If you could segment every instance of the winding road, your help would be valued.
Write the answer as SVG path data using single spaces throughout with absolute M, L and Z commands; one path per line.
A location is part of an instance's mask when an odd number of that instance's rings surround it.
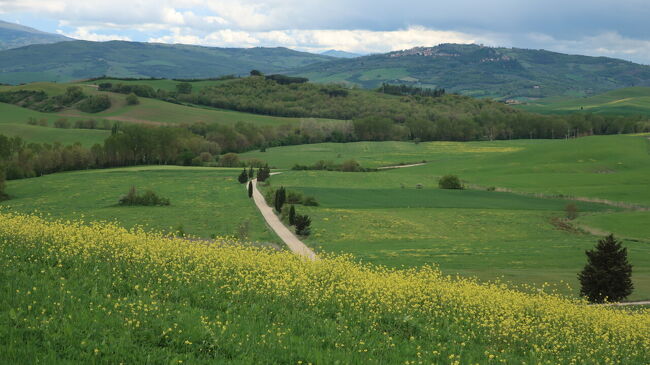
M 262 214 L 266 222 L 277 235 L 288 247 L 291 251 L 298 255 L 313 261 L 318 259 L 317 255 L 292 232 L 286 227 L 267 203 L 263 196 L 257 188 L 257 179 L 251 180 L 253 187 L 253 199 L 257 207 Z M 247 184 L 244 185 L 247 189 Z

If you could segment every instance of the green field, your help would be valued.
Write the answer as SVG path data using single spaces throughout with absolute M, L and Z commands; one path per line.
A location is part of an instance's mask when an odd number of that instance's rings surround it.
M 650 320 L 649 311 L 586 305 L 584 301 L 570 300 L 542 292 L 525 293 L 509 290 L 501 285 L 483 285 L 467 280 L 446 277 L 435 269 L 393 270 L 355 263 L 343 258 L 329 256 L 317 261 L 305 260 L 287 251 L 263 250 L 219 238 L 211 245 L 138 232 L 128 232 L 119 226 L 45 220 L 30 216 L 0 213 L 0 339 L 0 362 L 8 364 L 376 364 L 595 364 L 606 358 L 613 364 L 643 364 L 648 362 Z
M 599 114 L 638 115 L 650 115 L 650 87 L 632 87 L 619 89 L 593 96 L 576 98 L 554 97 L 530 101 L 529 103 L 517 106 L 519 108 L 527 111 L 541 113 L 557 113 L 562 114 L 576 112 L 587 112 Z
M 97 143 L 101 144 L 111 131 L 99 130 L 77 129 L 62 129 L 53 127 L 53 122 L 62 117 L 58 115 L 49 113 L 43 113 L 13 105 L 4 103 L 0 103 L 0 133 L 9 136 L 19 136 L 28 142 L 45 143 L 59 142 L 65 145 L 69 145 L 78 142 L 82 143 L 84 146 L 89 147 Z M 30 125 L 26 123 L 30 118 L 34 118 L 38 120 L 45 119 L 48 121 L 48 127 Z M 72 122 L 77 119 L 85 119 L 83 118 L 67 118 Z
M 91 118 L 125 122 L 153 124 L 189 124 L 201 122 L 208 124 L 212 123 L 233 124 L 240 122 L 246 122 L 258 125 L 270 125 L 297 124 L 308 120 L 337 122 L 331 119 L 278 117 L 196 106 L 175 104 L 155 99 L 145 98 L 139 98 L 140 104 L 132 106 L 126 104 L 126 95 L 108 92 L 101 92 L 87 84 L 62 84 L 42 82 L 17 86 L 0 85 L 0 92 L 18 90 L 43 90 L 50 96 L 63 94 L 68 87 L 78 85 L 83 87 L 84 94 L 103 94 L 108 95 L 112 103 L 111 108 L 98 113 L 85 113 L 75 109 L 69 108 L 56 113 L 39 113 L 34 111 L 0 103 L 0 111 L 7 110 L 7 114 L 0 114 L 0 124 L 10 122 L 14 124 L 26 123 L 29 116 L 34 116 L 52 121 L 61 118 L 69 118 L 70 120 Z M 173 88 L 178 82 L 170 80 L 144 80 L 130 83 L 150 85 L 155 88 Z M 205 86 L 213 84 L 218 81 L 202 81 L 193 83 Z M 53 134 L 62 132 L 52 132 Z
M 36 178 L 8 181 L 6 191 L 12 199 L 4 202 L 1 206 L 12 211 L 25 212 L 37 211 L 56 218 L 118 221 L 122 226 L 131 227 L 140 225 L 152 230 L 171 231 L 182 225 L 186 233 L 207 238 L 214 234 L 238 236 L 241 224 L 248 224 L 248 240 L 274 243 L 275 237 L 267 229 L 261 216 L 246 195 L 245 189 L 236 180 L 239 169 L 225 169 L 190 167 L 151 166 L 61 173 Z M 131 185 L 142 191 L 150 189 L 162 196 L 170 199 L 172 205 L 160 207 L 117 207 L 118 198 L 127 193 Z
M 580 213 L 575 229 L 564 229 L 552 223 L 564 215 L 564 208 L 570 201 L 549 196 L 559 195 L 597 198 L 634 205 L 650 205 L 650 156 L 647 151 L 647 136 L 609 136 L 583 138 L 575 140 L 534 140 L 464 143 L 403 143 L 399 142 L 327 144 L 273 148 L 264 153 L 254 152 L 243 155 L 267 160 L 274 166 L 287 169 L 295 163 L 308 164 L 322 159 L 340 162 L 353 157 L 366 168 L 427 160 L 427 165 L 367 173 L 350 173 L 315 171 L 287 171 L 271 179 L 273 187 L 283 186 L 315 197 L 320 207 L 298 207 L 299 212 L 308 213 L 313 219 L 313 230 L 307 244 L 325 251 L 349 253 L 362 260 L 393 267 L 437 264 L 448 274 L 458 273 L 486 279 L 502 278 L 520 284 L 567 283 L 573 288 L 578 287 L 576 277 L 585 262 L 584 250 L 594 246 L 598 237 L 579 230 L 581 225 L 613 233 L 624 239 L 634 266 L 635 298 L 650 298 L 650 235 L 645 228 L 650 212 L 625 212 L 623 207 L 595 203 L 577 202 Z M 449 173 L 458 174 L 472 189 L 460 192 L 437 189 L 437 177 Z M 516 193 L 484 191 L 489 186 L 512 189 Z M 548 196 L 543 198 L 528 193 L 544 193 Z M 416 189 L 416 184 L 421 184 L 424 189 Z
M 123 80 L 108 78 L 82 82 L 85 84 L 97 85 L 101 83 L 106 83 L 130 85 L 148 85 L 155 89 L 155 90 L 160 89 L 170 92 L 176 91 L 176 85 L 184 81 L 177 81 L 169 79 L 143 80 Z M 189 82 L 192 86 L 192 92 L 195 93 L 207 86 L 212 86 L 218 84 L 223 81 L 215 80 L 202 80 L 200 81 L 193 81 Z

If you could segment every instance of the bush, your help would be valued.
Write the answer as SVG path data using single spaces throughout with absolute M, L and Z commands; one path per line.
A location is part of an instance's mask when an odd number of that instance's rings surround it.
M 572 220 L 576 219 L 578 216 L 578 209 L 576 204 L 574 203 L 570 203 L 565 206 L 566 217 L 567 219 Z
M 287 203 L 290 204 L 301 204 L 303 201 L 303 197 L 302 193 L 294 191 L 289 191 L 287 194 Z
M 586 251 L 588 262 L 581 273 L 578 276 L 581 286 L 580 293 L 593 303 L 602 303 L 606 301 L 614 302 L 619 301 L 624 299 L 632 293 L 633 287 L 631 277 L 632 267 L 627 260 L 627 250 L 610 233 L 610 235 L 598 241 L 597 247 L 593 250 Z
M 295 227 L 296 234 L 303 236 L 307 236 L 311 234 L 310 229 L 311 220 L 309 216 L 296 214 L 294 219 Z
M 319 204 L 313 196 L 308 196 L 303 199 L 302 204 L 306 206 L 318 206 Z
M 354 172 L 359 171 L 360 167 L 359 163 L 355 160 L 351 159 L 346 161 L 342 163 L 341 167 L 341 171 L 346 172 Z
M 249 181 L 248 176 L 246 169 L 243 169 L 243 170 L 238 177 L 238 179 L 239 183 L 243 184 Z
M 219 166 L 226 167 L 238 167 L 240 164 L 238 155 L 235 153 L 227 153 L 220 157 L 218 163 L 219 161 Z
M 127 105 L 136 105 L 140 104 L 139 99 L 136 94 L 132 93 L 130 93 L 130 94 L 126 96 L 126 99 Z
M 152 191 L 148 190 L 142 195 L 138 195 L 135 187 L 134 186 L 130 188 L 128 193 L 122 197 L 119 201 L 119 205 L 128 206 L 165 206 L 170 205 L 169 199 L 160 197 Z
M 60 118 L 54 122 L 54 127 L 57 128 L 62 128 L 67 129 L 71 127 L 71 123 L 66 119 L 64 118 Z
M 446 175 L 439 179 L 439 180 L 438 184 L 440 189 L 463 189 L 463 187 L 459 178 L 455 175 Z
M 93 95 L 85 99 L 77 105 L 77 108 L 82 111 L 88 113 L 95 113 L 103 111 L 111 107 L 111 103 L 110 98 L 106 95 Z

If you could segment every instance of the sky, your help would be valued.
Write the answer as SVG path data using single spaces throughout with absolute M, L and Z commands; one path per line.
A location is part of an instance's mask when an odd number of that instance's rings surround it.
M 566 53 L 614 57 L 650 65 L 650 0 L 494 0 L 490 1 L 462 0 L 445 1 L 431 0 L 264 0 L 0 0 L 0 19 L 79 39 L 98 41 L 121 40 L 190 44 L 224 47 L 269 47 L 282 46 L 302 51 L 317 52 L 334 49 L 363 54 L 387 52 L 421 46 L 432 46 L 442 43 L 473 43 L 496 46 L 544 49 Z

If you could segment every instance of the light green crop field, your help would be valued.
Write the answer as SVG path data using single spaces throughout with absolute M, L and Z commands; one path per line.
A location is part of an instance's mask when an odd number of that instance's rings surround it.
M 308 245 L 327 251 L 351 253 L 359 259 L 393 267 L 438 264 L 446 273 L 476 276 L 485 281 L 501 277 L 514 283 L 566 283 L 577 289 L 576 275 L 585 263 L 584 251 L 594 246 L 599 237 L 586 231 L 563 228 L 553 223 L 555 219 L 564 217 L 564 207 L 571 201 L 519 193 L 538 193 L 596 198 L 647 206 L 650 202 L 650 158 L 646 135 L 583 138 L 575 140 L 547 140 L 462 143 L 435 142 L 418 144 L 393 142 L 307 145 L 267 149 L 266 153 L 252 152 L 243 156 L 268 160 L 272 166 L 287 169 L 295 163 L 308 164 L 322 159 L 339 162 L 353 158 L 367 168 L 426 160 L 427 165 L 365 173 L 351 173 L 316 171 L 287 171 L 271 178 L 273 187 L 283 186 L 315 197 L 320 207 L 298 207 L 298 212 L 309 214 L 313 219 L 312 235 L 307 240 Z M 575 223 L 607 233 L 612 232 L 624 240 L 634 266 L 635 298 L 650 298 L 650 235 L 647 230 L 650 214 L 607 205 L 577 201 L 580 218 Z M 437 177 L 449 173 L 456 174 L 475 189 L 459 191 L 437 189 Z M 493 186 L 511 189 L 516 193 L 484 191 L 481 187 Z M 422 184 L 423 189 L 416 189 L 416 184 Z
M 62 129 L 53 127 L 54 121 L 62 117 L 58 115 L 49 113 L 43 113 L 13 105 L 4 103 L 0 103 L 0 133 L 9 136 L 19 136 L 28 142 L 45 143 L 61 142 L 64 146 L 79 142 L 85 146 L 89 147 L 96 143 L 103 143 L 104 139 L 110 134 L 110 131 L 81 129 Z M 38 120 L 45 119 L 48 123 L 48 127 L 30 125 L 26 123 L 30 118 L 34 118 Z M 77 119 L 85 119 L 83 118 L 71 118 L 66 118 L 72 122 Z
M 524 110 L 540 113 L 557 113 L 561 114 L 581 111 L 586 112 L 601 114 L 636 115 L 650 115 L 650 87 L 632 87 L 620 89 L 589 97 L 571 98 L 562 98 L 556 97 L 532 101 L 527 104 L 519 105 L 517 107 Z
M 427 161 L 427 165 L 403 169 L 380 182 L 368 181 L 369 187 L 384 184 L 414 186 L 419 183 L 427 187 L 436 186 L 438 177 L 447 174 L 456 174 L 467 183 L 476 185 L 502 187 L 522 192 L 595 198 L 650 206 L 650 135 L 616 135 L 612 136 L 597 136 L 566 140 L 524 140 L 481 142 L 434 142 L 417 144 L 405 142 L 366 142 L 342 144 L 331 143 L 271 148 L 264 152 L 255 151 L 243 154 L 242 158 L 255 158 L 268 161 L 271 166 L 283 169 L 290 168 L 297 163 L 311 164 L 319 160 L 331 160 L 338 163 L 355 158 L 364 168 Z
M 248 239 L 261 242 L 275 242 L 275 237 L 267 229 L 261 216 L 247 196 L 244 187 L 236 181 L 239 169 L 229 169 L 165 166 L 137 167 L 61 173 L 29 179 L 8 181 L 6 191 L 12 198 L 0 205 L 12 211 L 25 212 L 38 211 L 56 218 L 75 219 L 83 218 L 88 221 L 101 220 L 117 220 L 121 226 L 131 227 L 141 225 L 148 229 L 168 232 L 182 225 L 186 233 L 208 239 L 212 234 L 238 236 L 242 225 L 248 225 Z M 127 192 L 132 185 L 142 192 L 149 188 L 161 196 L 170 199 L 172 205 L 157 207 L 125 207 L 117 205 L 118 199 Z

